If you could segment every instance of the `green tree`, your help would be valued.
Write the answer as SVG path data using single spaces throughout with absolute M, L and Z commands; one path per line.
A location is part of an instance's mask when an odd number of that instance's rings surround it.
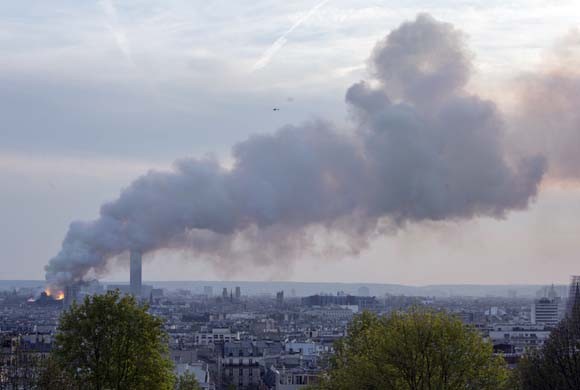
M 73 306 L 61 316 L 56 342 L 56 347 L 53 353 L 56 363 L 71 380 L 76 387 L 89 390 L 168 390 L 173 388 L 174 380 L 171 362 L 168 357 L 167 337 L 162 327 L 162 320 L 149 314 L 147 306 L 139 306 L 132 296 L 119 297 L 119 291 L 85 298 L 82 304 Z
M 370 390 L 388 389 L 399 390 L 420 390 L 427 389 L 450 390 L 460 389 L 495 390 L 505 388 L 509 377 L 504 360 L 493 356 L 491 345 L 483 340 L 475 330 L 466 327 L 457 319 L 446 314 L 418 309 L 413 309 L 406 313 L 394 313 L 387 317 L 382 317 L 366 312 L 354 319 L 349 329 L 348 336 L 336 343 L 336 354 L 332 360 L 330 369 L 321 381 L 319 388 L 329 390 L 365 389 Z
M 194 374 L 187 372 L 186 373 L 178 377 L 176 383 L 176 390 L 201 390 L 201 388 Z

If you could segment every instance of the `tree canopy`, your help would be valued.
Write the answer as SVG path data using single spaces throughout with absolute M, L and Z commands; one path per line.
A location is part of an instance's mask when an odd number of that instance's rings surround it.
M 56 364 L 74 384 L 76 388 L 91 390 L 128 390 L 173 389 L 174 379 L 171 362 L 168 357 L 167 344 L 167 337 L 162 328 L 162 320 L 149 314 L 146 306 L 139 306 L 132 296 L 121 297 L 118 292 L 108 292 L 107 294 L 86 297 L 82 304 L 73 306 L 62 315 L 56 339 L 56 347 L 53 353 Z
M 336 353 L 331 363 L 331 368 L 319 387 L 326 390 L 345 390 L 349 389 L 372 390 L 386 389 L 403 390 L 443 389 L 448 390 L 460 389 L 495 390 L 505 388 L 509 377 L 504 360 L 493 356 L 492 346 L 483 340 L 475 330 L 466 327 L 457 319 L 446 314 L 417 309 L 404 313 L 393 313 L 385 318 L 366 312 L 355 318 L 349 329 L 349 335 L 336 343 Z
M 178 377 L 176 383 L 176 390 L 201 390 L 201 388 L 194 374 L 192 373 L 186 372 L 186 373 Z

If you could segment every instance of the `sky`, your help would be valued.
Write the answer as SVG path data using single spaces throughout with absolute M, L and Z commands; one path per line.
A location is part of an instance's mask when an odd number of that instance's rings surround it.
M 513 105 L 512 88 L 523 76 L 544 66 L 560 41 L 578 26 L 579 3 L 572 0 L 465 1 L 301 0 L 296 1 L 246 0 L 235 1 L 154 0 L 50 1 L 0 2 L 0 217 L 0 279 L 43 279 L 45 265 L 58 251 L 71 221 L 96 219 L 101 204 L 114 199 L 132 180 L 151 170 L 168 170 L 177 158 L 212 156 L 227 166 L 232 163 L 231 147 L 253 134 L 268 134 L 283 126 L 320 118 L 342 125 L 351 121 L 345 103 L 346 89 L 368 76 L 367 61 L 376 43 L 401 24 L 424 11 L 464 32 L 476 69 L 468 88 L 499 103 L 508 112 Z M 149 280 L 213 280 L 222 279 L 368 282 L 412 284 L 474 283 L 490 284 L 566 282 L 571 274 L 579 274 L 580 188 L 575 178 L 546 177 L 536 198 L 527 210 L 513 211 L 500 218 L 482 217 L 466 220 L 406 224 L 396 231 L 378 236 L 358 255 L 314 257 L 310 255 L 265 266 L 228 267 L 227 262 L 212 266 L 186 251 L 170 250 L 147 254 L 143 274 Z M 121 258 L 106 274 L 107 280 L 127 280 L 126 259 Z

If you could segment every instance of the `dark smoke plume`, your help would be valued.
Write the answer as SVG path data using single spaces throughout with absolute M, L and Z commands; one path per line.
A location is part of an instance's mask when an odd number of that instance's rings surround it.
M 356 83 L 345 93 L 355 126 L 351 132 L 340 131 L 324 121 L 284 127 L 272 134 L 253 136 L 233 147 L 234 166 L 228 170 L 215 161 L 200 159 L 179 159 L 171 172 L 150 172 L 134 181 L 116 200 L 101 207 L 99 220 L 72 223 L 59 254 L 46 266 L 48 282 L 59 284 L 81 280 L 90 274 L 103 274 L 111 258 L 133 248 L 146 252 L 167 248 L 185 248 L 202 258 L 223 262 L 248 257 L 231 254 L 250 254 L 256 261 L 282 261 L 314 248 L 309 231 L 319 229 L 347 238 L 346 249 L 357 253 L 373 235 L 381 233 L 386 225 L 394 228 L 408 222 L 467 219 L 479 216 L 503 217 L 510 210 L 526 208 L 535 195 L 544 170 L 543 158 L 527 157 L 516 162 L 507 158 L 503 145 L 504 127 L 502 119 L 493 103 L 467 93 L 464 88 L 471 74 L 471 55 L 464 47 L 463 35 L 448 24 L 439 22 L 428 15 L 419 15 L 415 21 L 405 23 L 376 45 L 369 62 L 374 81 Z

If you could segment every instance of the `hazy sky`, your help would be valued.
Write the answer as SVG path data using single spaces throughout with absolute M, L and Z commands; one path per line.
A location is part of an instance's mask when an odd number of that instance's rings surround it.
M 475 58 L 476 76 L 469 87 L 510 107 L 509 83 L 543 65 L 548 52 L 572 29 L 577 28 L 580 5 L 577 0 L 465 1 L 411 1 L 355 0 L 305 1 L 244 0 L 234 1 L 154 0 L 52 1 L 1 1 L 0 7 L 0 279 L 43 279 L 45 263 L 57 253 L 70 221 L 96 218 L 101 203 L 114 199 L 131 180 L 151 169 L 168 169 L 175 158 L 213 154 L 228 165 L 230 147 L 253 133 L 269 133 L 288 123 L 297 124 L 316 117 L 340 123 L 349 121 L 343 98 L 348 87 L 367 76 L 365 64 L 375 43 L 404 21 L 414 19 L 417 13 L 426 12 L 463 30 Z M 391 235 L 384 235 L 358 256 L 339 259 L 299 258 L 293 266 L 259 269 L 253 266 L 234 272 L 214 268 L 183 253 L 167 252 L 150 255 L 144 269 L 144 279 L 169 280 L 216 279 L 227 277 L 250 280 L 283 279 L 302 281 L 357 281 L 415 284 L 456 283 L 541 283 L 566 282 L 570 274 L 580 274 L 580 187 L 572 180 L 545 180 L 536 202 L 526 211 L 512 212 L 503 220 L 481 218 L 466 222 L 411 224 Z M 126 280 L 128 271 L 121 266 L 112 270 L 108 279 Z

